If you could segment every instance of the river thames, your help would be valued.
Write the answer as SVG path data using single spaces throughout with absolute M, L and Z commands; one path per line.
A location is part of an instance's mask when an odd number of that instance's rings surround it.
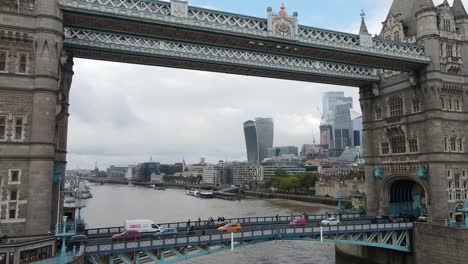
M 220 216 L 227 218 L 281 215 L 302 214 L 323 214 L 334 210 L 334 207 L 323 205 L 279 199 L 266 200 L 256 199 L 244 199 L 240 201 L 228 201 L 217 199 L 202 199 L 186 195 L 184 190 L 169 189 L 165 191 L 155 190 L 149 188 L 120 185 L 90 185 L 93 198 L 86 200 L 86 206 L 81 213 L 85 220 L 88 228 L 116 226 L 123 226 L 126 219 L 150 219 L 157 223 L 193 221 L 199 218 L 206 219 L 210 217 L 216 218 Z M 240 248 L 233 251 L 218 253 L 188 260 L 182 263 L 218 263 L 228 264 L 241 263 L 261 263 L 265 264 L 288 263 L 316 263 L 320 264 L 345 263 L 359 263 L 347 259 L 341 260 L 342 256 L 335 257 L 334 244 L 321 244 L 316 242 L 294 241 L 274 241 L 266 243 Z

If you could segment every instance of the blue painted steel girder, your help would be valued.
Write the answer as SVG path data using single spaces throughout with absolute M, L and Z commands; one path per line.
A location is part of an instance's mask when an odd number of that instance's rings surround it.
M 123 62 L 132 62 L 182 68 L 191 68 L 199 70 L 217 71 L 240 74 L 277 78 L 319 82 L 351 86 L 360 86 L 379 82 L 380 78 L 377 74 L 376 70 L 372 68 L 296 57 L 211 46 L 188 43 L 109 32 L 98 31 L 76 28 L 65 28 L 65 47 L 73 51 L 73 56 L 94 59 L 115 60 Z
M 123 33 L 173 39 L 178 41 L 182 41 L 208 45 L 220 45 L 231 48 L 242 49 L 293 56 L 302 56 L 315 59 L 332 60 L 337 62 L 404 71 L 411 71 L 422 67 L 430 62 L 430 58 L 424 55 L 424 49 L 423 45 L 395 42 L 371 37 L 370 42 L 364 45 L 362 40 L 363 36 L 303 26 L 298 25 L 294 36 L 283 37 L 272 34 L 269 23 L 267 19 L 252 17 L 195 7 L 187 7 L 186 13 L 183 17 L 173 14 L 175 12 L 168 2 L 141 0 L 128 1 L 124 0 L 60 0 L 60 6 L 64 12 L 64 25 L 70 27 L 80 27 L 106 31 L 118 31 Z

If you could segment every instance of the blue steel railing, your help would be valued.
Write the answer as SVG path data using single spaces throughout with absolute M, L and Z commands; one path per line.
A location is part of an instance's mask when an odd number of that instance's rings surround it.
M 286 223 L 298 217 L 301 217 L 301 215 L 294 215 L 292 216 L 272 216 L 258 217 L 236 218 L 226 218 L 223 222 L 246 224 L 274 224 L 279 222 Z M 94 228 L 86 229 L 85 233 L 88 235 L 108 235 L 120 233 L 126 230 L 124 226 L 117 226 L 119 227 L 114 227 Z M 175 228 L 179 229 L 187 227 L 187 222 L 173 222 L 171 223 L 163 223 L 157 224 L 161 227 L 166 228 Z M 340 217 L 341 220 L 364 219 L 368 219 L 368 217 L 364 217 L 359 214 L 342 214 Z M 320 221 L 329 217 L 324 214 L 322 215 L 307 215 L 308 221 Z M 202 220 L 199 225 L 197 220 L 191 219 L 191 225 L 200 226 L 204 226 L 208 227 L 210 222 L 207 220 Z M 214 222 L 216 224 L 221 222 L 215 219 Z M 332 216 L 338 216 L 340 215 L 334 214 L 329 215 Z
M 76 252 L 70 251 L 71 252 L 66 252 L 65 255 L 61 255 L 51 258 L 46 259 L 39 261 L 33 263 L 37 264 L 63 264 L 68 263 L 75 258 L 76 254 Z
M 245 241 L 280 238 L 287 238 L 311 236 L 330 235 L 361 233 L 396 231 L 408 231 L 413 229 L 413 223 L 388 223 L 386 224 L 372 224 L 350 225 L 338 226 L 316 227 L 308 227 L 296 228 L 292 227 L 277 229 L 267 229 L 255 231 L 246 231 L 233 234 L 235 241 Z M 208 235 L 192 236 L 160 239 L 143 240 L 124 242 L 118 242 L 86 246 L 86 255 L 114 254 L 123 252 L 152 250 L 157 249 L 166 249 L 171 248 L 215 244 L 227 243 L 231 241 L 231 234 L 212 234 Z M 401 247 L 409 247 L 409 245 L 405 245 Z M 369 243 L 367 240 L 362 243 Z

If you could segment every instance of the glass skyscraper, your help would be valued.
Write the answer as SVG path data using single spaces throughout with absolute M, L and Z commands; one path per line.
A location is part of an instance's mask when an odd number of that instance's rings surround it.
M 268 155 L 268 148 L 273 147 L 274 127 L 273 119 L 269 118 L 256 118 L 255 121 L 249 120 L 244 123 L 244 132 L 245 136 L 247 153 L 247 157 L 249 162 L 257 163 L 263 161 Z
M 344 92 L 326 92 L 323 97 L 323 113 L 321 125 L 321 145 L 327 145 L 331 149 L 343 149 L 352 145 L 352 140 L 353 132 L 352 128 L 351 111 L 353 104 L 353 97 L 344 97 Z

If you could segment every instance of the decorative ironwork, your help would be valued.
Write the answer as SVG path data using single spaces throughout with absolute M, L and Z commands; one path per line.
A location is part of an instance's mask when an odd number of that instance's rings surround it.
M 220 12 L 216 12 L 212 10 L 198 8 L 194 7 L 190 7 L 188 13 L 188 17 L 195 20 L 231 26 L 234 27 L 245 28 L 253 30 L 266 31 L 267 29 L 267 20 L 265 19 L 250 17 L 243 16 L 227 13 Z
M 78 5 L 82 4 L 86 4 L 88 7 L 99 10 L 100 6 L 110 7 L 129 10 L 134 11 L 151 13 L 152 14 L 166 15 L 170 15 L 170 6 L 168 2 L 158 1 L 154 0 L 150 1 L 144 0 L 78 0 L 66 1 L 60 0 L 61 4 L 65 4 L 65 3 Z
M 424 56 L 424 48 L 422 45 L 396 42 L 383 39 L 373 39 L 373 48 L 381 50 L 389 51 L 399 53 L 408 54 L 413 55 Z
M 308 39 L 312 39 L 320 41 L 333 42 L 341 44 L 353 45 L 358 46 L 359 44 L 359 37 L 358 35 L 329 31 L 325 31 L 322 29 L 301 26 L 299 29 L 299 37 L 307 38 Z
M 309 59 L 272 54 L 240 50 L 194 44 L 157 39 L 103 32 L 81 29 L 65 28 L 65 44 L 99 48 L 100 49 L 104 48 L 119 51 L 131 51 L 135 53 L 162 55 L 187 59 L 216 62 L 240 65 L 307 73 L 364 80 L 374 82 L 379 80 L 376 70 L 372 68 L 314 60 Z

